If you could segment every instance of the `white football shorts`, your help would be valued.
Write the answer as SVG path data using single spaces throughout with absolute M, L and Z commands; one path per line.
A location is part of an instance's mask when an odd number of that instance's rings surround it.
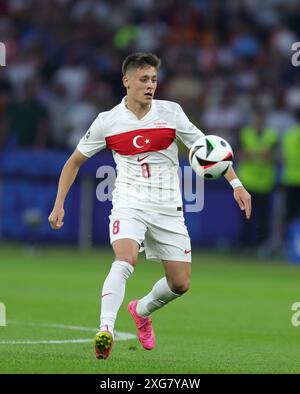
M 164 260 L 173 261 L 191 262 L 191 242 L 184 220 L 184 216 L 174 216 L 153 212 L 146 212 L 138 209 L 118 207 L 113 209 L 110 218 L 110 244 L 119 239 L 127 238 L 136 240 L 140 246 L 140 252 L 145 251 L 147 260 L 153 260 L 160 261 Z

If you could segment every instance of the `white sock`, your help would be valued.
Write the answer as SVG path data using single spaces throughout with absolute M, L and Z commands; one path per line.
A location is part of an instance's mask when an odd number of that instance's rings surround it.
M 136 311 L 138 315 L 146 317 L 156 310 L 161 308 L 165 305 L 172 300 L 181 296 L 181 294 L 177 294 L 172 291 L 169 286 L 166 277 L 162 277 L 158 282 L 156 282 L 151 291 L 151 292 L 138 301 Z
M 115 261 L 112 265 L 110 271 L 105 280 L 103 285 L 102 292 L 101 310 L 100 323 L 100 330 L 109 330 L 113 334 L 116 317 L 119 309 L 123 301 L 125 293 L 125 289 L 126 281 L 134 271 L 134 267 L 128 263 L 124 261 Z

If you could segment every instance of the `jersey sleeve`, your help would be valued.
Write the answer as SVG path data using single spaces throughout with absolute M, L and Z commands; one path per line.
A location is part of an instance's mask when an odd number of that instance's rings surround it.
M 176 121 L 176 133 L 177 135 L 187 147 L 188 148 L 190 148 L 197 139 L 203 136 L 205 134 L 192 123 L 190 121 L 184 112 L 179 104 L 177 104 Z
M 101 114 L 99 114 L 85 134 L 78 143 L 77 148 L 82 154 L 89 158 L 96 154 L 98 152 L 106 148 L 106 142 L 104 134 L 103 120 Z

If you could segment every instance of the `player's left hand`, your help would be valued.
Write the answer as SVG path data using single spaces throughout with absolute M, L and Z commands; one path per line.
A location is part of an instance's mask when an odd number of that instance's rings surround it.
M 234 189 L 234 197 L 238 204 L 240 208 L 240 209 L 245 211 L 246 217 L 248 219 L 250 219 L 252 207 L 251 206 L 251 196 L 243 186 L 241 186 Z

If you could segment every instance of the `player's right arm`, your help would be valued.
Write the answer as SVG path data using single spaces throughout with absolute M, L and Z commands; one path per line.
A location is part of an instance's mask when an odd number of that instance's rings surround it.
M 64 205 L 65 199 L 78 173 L 79 169 L 84 162 L 89 158 L 84 155 L 77 149 L 76 149 L 65 164 L 60 175 L 58 187 L 57 194 L 53 209 L 48 218 L 50 224 L 53 229 L 57 230 L 61 228 L 64 224 L 63 219 L 65 213 L 64 209 Z
M 73 183 L 82 164 L 89 158 L 106 147 L 105 135 L 102 115 L 101 112 L 94 121 L 86 133 L 81 139 L 77 147 L 64 166 L 60 176 L 57 194 L 54 207 L 48 219 L 52 228 L 56 230 L 60 229 L 63 225 L 64 209 L 64 202 L 69 190 Z

